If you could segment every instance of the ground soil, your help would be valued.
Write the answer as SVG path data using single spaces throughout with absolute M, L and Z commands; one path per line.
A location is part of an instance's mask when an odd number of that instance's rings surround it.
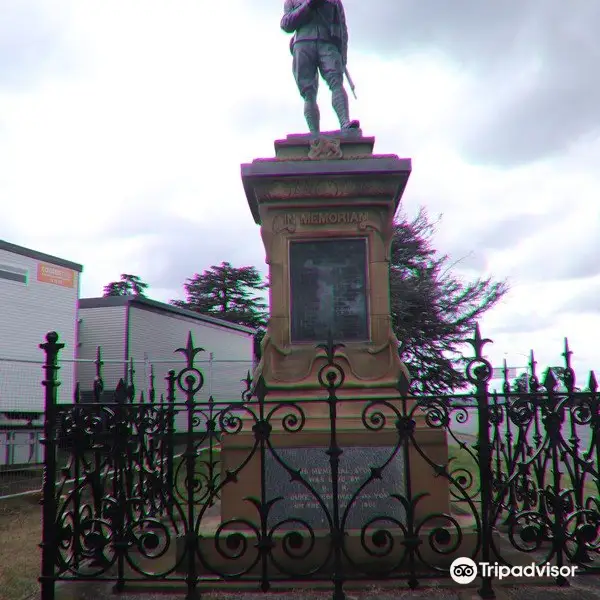
M 37 579 L 40 573 L 41 510 L 39 494 L 23 496 L 9 500 L 0 501 L 0 600 L 19 600 L 37 593 L 39 586 Z

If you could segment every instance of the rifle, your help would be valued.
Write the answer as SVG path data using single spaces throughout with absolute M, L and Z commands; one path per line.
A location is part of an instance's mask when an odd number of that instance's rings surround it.
M 355 86 L 353 81 L 347 68 L 348 67 L 344 67 L 344 72 L 346 77 L 348 81 L 349 86 L 355 99 L 357 99 L 357 96 L 355 90 Z

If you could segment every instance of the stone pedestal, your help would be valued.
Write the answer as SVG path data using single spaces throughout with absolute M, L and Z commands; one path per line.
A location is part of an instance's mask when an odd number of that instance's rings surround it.
M 346 378 L 336 393 L 336 429 L 338 446 L 344 451 L 340 458 L 341 510 L 350 505 L 345 528 L 349 560 L 374 562 L 386 569 L 399 558 L 396 549 L 387 561 L 365 551 L 365 539 L 361 539 L 361 529 L 369 520 L 382 517 L 379 529 L 390 529 L 397 549 L 412 544 L 422 544 L 420 552 L 430 560 L 437 555 L 428 549 L 434 528 L 447 525 L 442 516 L 450 511 L 448 480 L 438 475 L 422 454 L 438 465 L 448 462 L 446 431 L 432 428 L 416 417 L 415 446 L 400 448 L 396 417 L 409 411 L 413 401 L 399 399 L 398 381 L 409 374 L 399 357 L 398 343 L 391 325 L 389 293 L 389 266 L 394 217 L 411 171 L 411 161 L 393 155 L 373 155 L 374 139 L 360 135 L 340 137 L 333 134 L 313 143 L 306 135 L 293 135 L 275 142 L 275 158 L 259 159 L 242 166 L 242 180 L 252 214 L 261 231 L 269 267 L 270 293 L 270 319 L 262 350 L 262 358 L 253 378 L 262 375 L 269 391 L 263 414 L 268 415 L 278 403 L 290 402 L 268 418 L 272 430 L 264 456 L 258 451 L 253 419 L 245 419 L 240 431 L 222 436 L 221 463 L 221 521 L 235 521 L 225 529 L 253 536 L 251 524 L 260 529 L 257 506 L 246 498 L 275 500 L 268 523 L 273 528 L 274 555 L 280 556 L 287 530 L 304 528 L 296 522 L 277 526 L 283 519 L 295 518 L 308 523 L 318 542 L 314 550 L 299 560 L 283 552 L 280 559 L 304 568 L 328 554 L 331 544 L 327 515 L 330 510 L 305 494 L 306 488 L 296 488 L 282 462 L 309 482 L 320 496 L 330 502 L 331 471 L 327 450 L 331 442 L 331 418 L 327 392 L 319 382 L 319 373 L 327 364 L 327 350 L 315 348 L 329 337 L 342 345 L 335 358 Z M 424 495 L 414 506 L 413 524 L 437 514 L 408 542 L 397 523 L 407 522 L 406 508 L 399 502 L 391 508 L 393 493 L 411 499 Z M 355 491 L 381 466 L 381 479 L 370 483 L 354 504 L 347 504 Z M 449 549 L 465 531 L 441 540 Z M 380 411 L 386 423 L 378 427 L 375 412 Z M 458 556 L 469 554 L 469 549 L 462 543 Z M 445 563 L 457 556 L 451 552 L 441 559 Z M 214 541 L 203 540 L 207 552 Z
M 398 434 L 393 430 L 370 432 L 363 428 L 341 428 L 336 440 L 344 452 L 341 457 L 340 496 L 353 495 L 368 477 L 370 468 L 383 466 L 381 481 L 370 485 L 376 489 L 374 494 L 369 487 L 357 497 L 357 505 L 348 513 L 348 528 L 360 521 L 363 526 L 369 518 L 356 519 L 354 514 L 396 518 L 406 522 L 405 510 L 396 510 L 389 494 L 408 495 L 405 481 L 399 482 L 398 473 L 404 478 L 409 472 L 411 483 L 410 496 L 414 498 L 422 494 L 426 494 L 415 506 L 415 519 L 420 520 L 430 515 L 447 513 L 449 509 L 449 493 L 447 481 L 437 476 L 432 468 L 414 448 L 409 448 L 407 457 L 403 448 L 397 448 Z M 294 433 L 280 431 L 270 435 L 271 448 L 266 458 L 265 481 L 267 500 L 282 497 L 275 505 L 270 522 L 271 527 L 286 517 L 304 518 L 314 529 L 323 529 L 325 525 L 320 526 L 324 513 L 315 503 L 312 497 L 301 484 L 290 483 L 290 474 L 277 464 L 279 457 L 290 469 L 298 469 L 321 496 L 326 497 L 330 487 L 329 472 L 329 459 L 326 452 L 330 442 L 330 431 L 306 430 Z M 252 435 L 239 435 L 224 436 L 221 453 L 223 473 L 236 470 L 251 456 L 245 467 L 239 472 L 236 482 L 228 484 L 230 491 L 222 495 L 221 512 L 223 521 L 242 518 L 256 523 L 257 517 L 256 507 L 242 499 L 248 497 L 261 498 L 261 464 L 260 453 L 251 454 L 255 441 Z M 449 457 L 444 432 L 428 428 L 418 428 L 415 434 L 415 441 L 425 452 L 428 458 L 437 464 L 444 464 Z M 384 505 L 373 503 L 373 498 L 385 494 Z M 345 508 L 348 499 L 340 499 L 341 509 Z M 390 456 L 394 462 L 384 466 Z M 441 523 L 439 519 L 431 525 Z
M 298 263 L 311 261 L 320 250 L 308 248 L 307 244 L 321 243 L 323 253 L 353 253 L 356 257 L 352 276 L 359 289 L 353 298 L 362 306 L 349 308 L 357 313 L 336 328 L 344 333 L 343 338 L 335 328 L 332 332 L 334 342 L 343 342 L 345 346 L 338 356 L 346 377 L 341 394 L 355 394 L 357 389 L 373 395 L 388 395 L 396 386 L 404 367 L 398 356 L 398 342 L 391 328 L 389 294 L 389 259 L 394 217 L 411 171 L 411 161 L 392 155 L 373 155 L 374 138 L 346 137 L 339 140 L 340 158 L 308 159 L 311 149 L 310 136 L 290 136 L 275 143 L 276 158 L 258 159 L 242 167 L 242 178 L 252 215 L 261 228 L 270 278 L 270 317 L 268 331 L 263 343 L 263 354 L 258 370 L 264 377 L 272 393 L 310 397 L 319 386 L 317 374 L 324 362 L 323 353 L 315 352 L 315 343 L 326 341 L 328 332 L 320 323 L 307 324 L 307 306 L 297 306 L 311 296 L 302 289 L 302 274 L 297 273 Z M 334 268 L 337 256 L 331 256 Z M 363 256 L 364 264 L 358 265 Z

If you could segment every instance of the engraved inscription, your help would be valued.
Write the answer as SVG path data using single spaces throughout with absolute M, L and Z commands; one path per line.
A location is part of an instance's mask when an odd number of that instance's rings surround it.
M 267 183 L 257 183 L 254 188 L 255 197 L 258 201 L 287 200 L 298 198 L 337 198 L 353 196 L 358 197 L 385 197 L 392 198 L 398 192 L 398 181 L 394 179 L 390 180 L 375 179 L 371 180 L 353 180 L 345 179 L 335 180 L 330 178 L 323 180 L 309 178 L 311 179 L 290 179 Z
M 297 221 L 296 219 L 296 215 L 292 213 L 288 213 L 283 215 L 283 223 L 285 227 L 296 226 Z
M 390 495 L 405 493 L 405 482 L 403 456 L 400 452 L 386 465 L 394 449 L 390 447 L 351 447 L 345 449 L 340 458 L 338 482 L 338 499 L 341 517 L 348 508 L 346 528 L 360 528 L 374 517 L 393 518 L 405 522 L 405 516 L 401 504 Z M 318 499 L 325 504 L 327 512 L 331 515 L 333 508 L 333 495 L 330 460 L 325 448 L 278 448 L 277 453 L 286 465 L 293 469 L 301 469 L 301 475 L 308 484 L 314 488 L 316 495 L 299 482 L 291 482 L 289 473 L 268 453 L 265 458 L 267 500 L 283 497 L 275 503 L 270 514 L 269 525 L 273 526 L 286 519 L 301 519 L 314 528 L 328 527 L 326 512 Z M 357 494 L 361 486 L 369 479 L 372 467 L 383 467 L 381 479 L 372 481 Z M 297 523 L 289 523 L 290 527 L 297 527 Z
M 368 213 L 364 212 L 351 211 L 341 212 L 333 212 L 316 212 L 288 213 L 283 216 L 283 223 L 285 227 L 296 226 L 298 223 L 302 225 L 320 225 L 343 224 L 353 224 L 360 225 L 368 220 Z
M 363 341 L 369 339 L 367 305 L 367 273 L 366 238 L 318 241 L 294 241 L 290 243 L 291 342 L 312 342 L 326 340 L 330 331 L 335 341 Z

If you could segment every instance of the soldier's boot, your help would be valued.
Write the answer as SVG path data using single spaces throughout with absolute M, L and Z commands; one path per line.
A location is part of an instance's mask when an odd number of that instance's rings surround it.
M 339 120 L 341 130 L 357 129 L 361 126 L 358 120 L 350 120 L 349 115 L 349 105 L 348 96 L 342 84 L 332 90 L 332 104 L 335 112 Z
M 304 115 L 310 132 L 314 137 L 318 137 L 320 132 L 320 113 L 318 105 L 315 99 L 306 99 L 304 106 Z

